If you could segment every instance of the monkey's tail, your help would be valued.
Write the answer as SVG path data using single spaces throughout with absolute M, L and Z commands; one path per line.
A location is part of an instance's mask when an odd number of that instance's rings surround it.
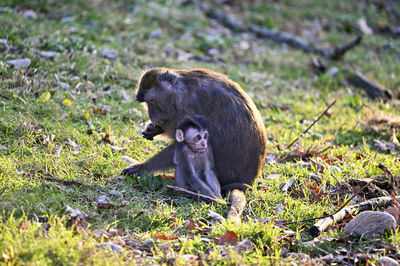
M 246 205 L 246 198 L 244 192 L 236 189 L 230 193 L 230 196 L 231 208 L 229 211 L 227 215 L 227 219 L 232 220 L 233 220 L 235 224 L 239 224 L 241 220 L 241 216 Z
M 246 191 L 247 189 L 251 189 L 251 186 L 247 184 L 243 183 L 230 183 L 232 184 L 225 185 L 221 187 L 221 193 L 223 194 L 227 194 L 227 193 L 232 191 L 236 189 L 243 191 Z

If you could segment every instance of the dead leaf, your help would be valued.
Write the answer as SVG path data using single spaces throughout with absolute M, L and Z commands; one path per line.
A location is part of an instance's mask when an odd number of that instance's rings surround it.
M 102 137 L 102 141 L 110 143 L 111 145 L 115 145 L 116 143 L 116 138 L 112 135 L 111 130 L 110 124 L 106 129 L 105 135 Z
M 238 237 L 236 233 L 228 230 L 223 237 L 219 236 L 214 239 L 214 242 L 220 245 L 223 244 L 227 244 L 236 245 L 238 240 Z
M 70 218 L 75 218 L 79 217 L 83 219 L 87 219 L 89 216 L 84 212 L 83 212 L 76 208 L 77 209 L 74 209 L 67 205 L 65 205 L 65 212 L 69 214 L 72 217 Z
M 194 219 L 190 219 L 185 221 L 186 223 L 186 228 L 189 230 L 194 230 L 196 226 L 193 220 Z
M 237 243 L 237 244 L 232 247 L 232 249 L 236 251 L 236 252 L 245 251 L 251 250 L 254 249 L 251 242 L 247 237 L 246 239 L 242 241 Z
M 68 138 L 65 143 L 67 146 L 71 148 L 72 152 L 76 155 L 77 155 L 81 152 L 78 151 L 81 149 L 82 145 L 78 145 L 73 141 L 69 138 Z
M 362 18 L 357 21 L 357 23 L 359 28 L 361 32 L 367 35 L 373 35 L 373 31 L 368 25 L 365 19 L 366 18 Z
M 169 236 L 161 234 L 155 233 L 153 236 L 154 238 L 166 240 L 174 240 L 178 239 L 178 236 L 173 235 Z
M 105 116 L 106 114 L 107 116 L 107 110 L 100 108 L 95 108 L 91 110 L 93 113 L 98 113 Z
M 392 215 L 395 219 L 396 220 L 398 227 L 400 224 L 400 204 L 398 202 L 393 200 L 391 206 L 390 205 L 387 209 L 387 212 Z

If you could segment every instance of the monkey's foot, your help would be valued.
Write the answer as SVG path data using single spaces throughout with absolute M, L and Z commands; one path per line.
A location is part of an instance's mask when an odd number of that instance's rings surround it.
M 121 174 L 125 176 L 136 176 L 140 174 L 141 170 L 138 166 L 132 165 L 124 169 L 123 170 Z

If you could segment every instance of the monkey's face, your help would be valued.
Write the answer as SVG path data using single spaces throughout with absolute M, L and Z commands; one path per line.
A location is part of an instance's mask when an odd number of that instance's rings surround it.
M 164 91 L 157 88 L 150 88 L 144 96 L 144 101 L 146 104 L 148 108 L 148 114 L 151 121 L 156 124 L 162 127 L 168 120 L 168 116 L 167 115 L 168 113 L 166 108 L 168 108 L 162 105 L 167 101 L 168 96 L 167 92 Z
M 208 131 L 206 130 L 201 130 L 194 128 L 188 128 L 185 133 L 184 137 L 186 142 L 190 147 L 193 152 L 198 153 L 202 153 L 206 151 L 207 147 L 208 135 Z
M 175 103 L 174 97 L 176 93 L 175 88 L 178 87 L 178 78 L 177 74 L 160 68 L 155 68 L 148 71 L 143 75 L 139 84 L 139 88 L 135 99 L 140 102 L 145 102 L 148 108 L 148 113 L 150 118 L 153 123 L 161 127 L 168 132 L 170 128 L 175 130 L 176 119 L 173 115 L 177 112 L 170 109 L 175 107 L 174 101 Z

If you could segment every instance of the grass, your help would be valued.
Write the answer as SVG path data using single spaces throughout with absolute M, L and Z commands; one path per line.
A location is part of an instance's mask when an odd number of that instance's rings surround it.
M 386 115 L 400 115 L 399 101 L 370 100 L 364 92 L 342 83 L 345 71 L 360 72 L 399 95 L 399 40 L 380 35 L 366 36 L 361 44 L 349 52 L 342 61 L 323 60 L 329 66 L 341 69 L 338 78 L 317 74 L 310 64 L 310 54 L 249 35 L 232 32 L 204 16 L 201 11 L 180 1 L 22 1 L 6 0 L 0 13 L 0 39 L 7 39 L 7 44 L 0 44 L 0 146 L 0 185 L 0 264 L 58 264 L 191 263 L 195 260 L 208 264 L 274 264 L 289 261 L 281 256 L 288 252 L 305 252 L 315 258 L 325 255 L 321 249 L 330 253 L 347 244 L 336 241 L 320 244 L 318 249 L 301 244 L 312 239 L 307 230 L 313 222 L 288 225 L 295 235 L 291 238 L 270 222 L 258 222 L 259 218 L 271 218 L 293 221 L 316 217 L 336 210 L 338 199 L 328 195 L 320 201 L 314 199 L 306 181 L 322 188 L 353 178 L 360 179 L 383 174 L 378 165 L 382 163 L 396 175 L 400 175 L 399 152 L 385 153 L 375 150 L 374 139 L 389 141 L 394 133 L 386 129 L 375 133 L 365 125 L 369 114 L 378 110 Z M 302 148 L 320 151 L 331 146 L 327 153 L 331 157 L 342 156 L 342 163 L 333 166 L 324 162 L 325 171 L 321 173 L 314 167 L 304 167 L 296 160 L 278 161 L 274 164 L 266 164 L 258 181 L 246 195 L 251 206 L 246 208 L 243 223 L 237 226 L 228 221 L 206 225 L 208 209 L 226 217 L 228 206 L 200 203 L 172 195 L 154 181 L 155 176 L 121 180 L 116 178 L 127 164 L 122 158 L 123 154 L 139 161 L 147 159 L 167 145 L 165 140 L 149 141 L 142 138 L 140 132 L 148 118 L 145 108 L 134 100 L 134 89 L 141 72 L 154 65 L 178 68 L 205 67 L 225 74 L 240 84 L 254 100 L 265 119 L 265 125 L 269 137 L 268 152 L 286 157 L 283 147 L 297 137 L 330 102 L 337 100 L 330 117 L 323 117 L 300 142 Z M 350 40 L 357 34 L 356 21 L 364 16 L 369 24 L 387 25 L 391 22 L 382 9 L 368 3 L 367 12 L 360 11 L 357 3 L 342 1 L 320 2 L 303 0 L 247 3 L 237 3 L 230 11 L 247 22 L 290 32 L 324 47 L 341 44 Z M 223 60 L 223 64 L 201 62 L 165 52 L 170 45 L 177 49 L 204 57 L 211 48 L 217 51 L 216 57 Z M 252 250 L 243 251 L 216 243 L 215 239 L 228 231 L 235 231 L 239 242 L 250 239 Z M 287 182 L 293 178 L 297 180 L 294 189 L 305 194 L 296 199 L 279 189 L 282 182 Z M 7 60 L 31 58 L 31 67 L 18 69 L 6 65 Z M 399 249 L 400 234 L 398 230 L 395 234 L 382 236 L 380 240 Z M 101 195 L 107 195 L 113 203 L 113 208 L 102 208 L 95 201 Z M 119 54 L 113 59 L 102 58 L 103 49 L 115 49 Z M 69 206 L 89 215 L 86 219 L 76 217 L 67 211 Z M 340 229 L 334 228 L 321 236 L 339 238 L 343 234 Z M 267 107 L 269 103 L 287 104 L 292 110 L 287 111 Z M 54 51 L 60 54 L 53 58 L 39 57 L 37 51 Z M 81 183 L 76 185 L 50 181 L 49 176 Z M 110 251 L 110 245 L 101 243 L 112 243 L 123 248 L 124 254 Z M 23 17 L 23 11 L 31 9 L 37 13 L 37 19 Z M 114 139 L 111 144 L 103 140 L 108 127 Z M 190 218 L 196 222 L 195 230 L 187 229 Z M 355 250 L 363 250 L 363 243 L 354 241 Z M 68 143 L 70 139 L 80 146 L 78 152 Z M 318 21 L 323 32 L 313 32 Z M 157 234 L 174 238 L 167 240 L 156 238 Z M 310 180 L 310 175 L 318 175 L 320 182 Z M 68 88 L 58 87 L 57 82 L 68 83 Z M 158 28 L 161 36 L 151 37 Z M 120 195 L 109 195 L 112 190 L 119 191 Z M 119 229 L 119 235 L 113 235 L 113 229 Z M 276 208 L 280 203 L 283 208 L 279 213 Z

